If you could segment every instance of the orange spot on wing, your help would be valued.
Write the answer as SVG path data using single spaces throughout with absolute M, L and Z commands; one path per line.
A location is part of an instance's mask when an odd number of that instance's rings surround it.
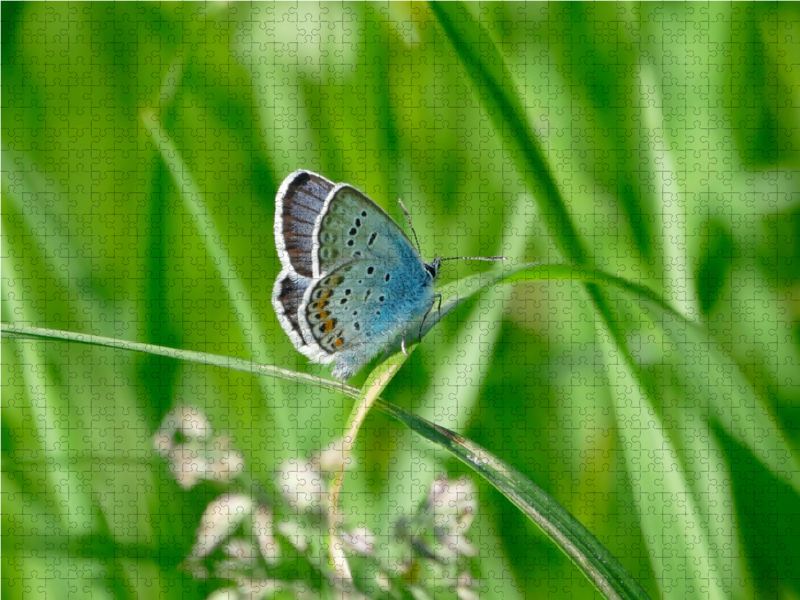
M 326 319 L 328 315 L 329 314 L 325 311 L 321 311 L 320 314 L 320 319 Z M 327 324 L 326 325 L 327 327 Z
M 323 308 L 328 304 L 326 300 L 331 294 L 331 289 L 329 288 L 323 291 L 318 300 L 314 305 L 317 310 L 321 310 Z M 320 318 L 324 318 L 328 315 L 326 313 Z
M 328 319 L 330 320 L 325 321 L 324 326 L 325 330 L 324 328 L 325 333 L 328 333 L 333 329 L 334 325 L 333 319 Z M 324 315 L 327 316 L 327 313 Z
M 344 341 L 342 338 L 338 338 L 335 342 L 334 344 L 336 347 L 340 347 L 342 346 Z

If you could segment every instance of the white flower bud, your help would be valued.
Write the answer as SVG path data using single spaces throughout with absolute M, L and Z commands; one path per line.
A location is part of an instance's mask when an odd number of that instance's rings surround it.
M 278 484 L 283 495 L 292 506 L 300 510 L 311 510 L 320 511 L 325 500 L 326 492 L 322 475 L 308 462 L 302 462 L 295 459 L 290 459 L 281 467 L 281 478 Z
M 190 489 L 206 478 L 208 466 L 208 462 L 201 444 L 195 442 L 191 444 L 183 444 L 177 447 L 168 454 L 170 461 L 170 469 L 178 484 L 185 489 Z
M 344 442 L 342 438 L 329 444 L 328 448 L 312 458 L 312 463 L 321 471 L 327 473 L 338 473 L 351 464 L 352 460 L 349 456 L 345 457 Z
M 279 533 L 288 539 L 291 544 L 301 553 L 305 552 L 308 548 L 309 544 L 309 540 L 305 533 L 298 523 L 291 521 L 285 521 L 277 524 L 276 528 Z
M 260 553 L 262 557 L 267 564 L 272 566 L 276 565 L 280 558 L 280 548 L 273 534 L 273 515 L 270 509 L 266 506 L 262 505 L 254 506 L 252 527 L 253 533 L 257 540 Z
M 456 593 L 460 600 L 478 600 L 480 596 L 474 589 L 476 583 L 473 579 L 470 574 L 466 572 L 462 572 L 459 576 L 456 588 Z
M 253 503 L 251 497 L 241 494 L 228 493 L 221 496 L 210 504 L 206 509 L 201 519 L 201 523 L 197 533 L 197 540 L 191 552 L 192 558 L 201 558 L 207 556 L 221 543 L 235 531 L 245 517 L 249 515 Z
M 351 532 L 343 531 L 340 534 L 340 538 L 347 548 L 368 556 L 374 554 L 375 542 L 375 537 L 367 528 L 362 526 L 357 528 Z
M 241 596 L 236 588 L 232 587 L 228 587 L 230 588 L 225 588 L 214 591 L 211 595 L 208 596 L 207 600 L 240 600 Z

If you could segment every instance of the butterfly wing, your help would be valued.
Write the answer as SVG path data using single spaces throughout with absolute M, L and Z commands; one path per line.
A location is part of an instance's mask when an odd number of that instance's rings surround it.
M 314 277 L 312 261 L 312 254 L 315 224 L 323 209 L 327 197 L 335 187 L 334 183 L 319 175 L 305 170 L 299 170 L 289 175 L 282 183 L 276 196 L 276 206 L 274 230 L 277 249 L 283 268 L 292 271 L 301 277 L 310 278 Z
M 347 379 L 379 353 L 391 346 L 402 335 L 408 334 L 410 339 L 416 336 L 420 321 L 433 303 L 433 282 L 420 263 L 406 263 L 396 260 L 385 260 L 377 262 L 367 258 L 352 261 L 341 265 L 309 286 L 305 293 L 297 319 L 303 338 L 318 351 L 315 360 L 324 364 L 336 361 L 337 365 L 333 373 L 336 378 Z
M 315 343 L 307 341 L 299 324 L 299 311 L 306 291 L 312 283 L 312 279 L 298 276 L 292 269 L 283 269 L 279 275 L 273 289 L 272 304 L 280 324 L 292 342 L 296 349 L 312 360 L 319 362 L 320 351 Z
M 314 345 L 307 342 L 298 323 L 298 311 L 306 291 L 313 281 L 313 268 L 312 255 L 314 228 L 328 195 L 335 187 L 334 183 L 319 175 L 305 170 L 298 170 L 288 176 L 282 183 L 276 196 L 276 207 L 274 229 L 277 252 L 283 268 L 273 288 L 272 303 L 280 324 L 298 350 L 313 360 L 318 360 L 319 351 Z
M 414 247 L 400 228 L 385 211 L 357 189 L 347 184 L 337 184 L 329 194 L 315 224 L 312 251 L 312 271 L 316 277 L 320 277 L 342 264 L 355 260 L 363 259 L 412 261 L 422 266 L 422 260 Z
M 277 195 L 275 225 L 276 244 L 283 267 L 274 287 L 272 301 L 279 321 L 297 349 L 313 361 L 324 364 L 337 363 L 333 375 L 346 380 L 380 352 L 386 349 L 423 317 L 432 303 L 433 289 L 432 280 L 416 250 L 400 228 L 379 206 L 355 188 L 346 184 L 335 185 L 327 179 L 307 171 L 296 171 L 284 181 Z

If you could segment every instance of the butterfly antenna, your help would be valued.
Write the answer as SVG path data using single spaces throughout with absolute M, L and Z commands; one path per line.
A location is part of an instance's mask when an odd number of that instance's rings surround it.
M 410 215 L 403 203 L 401 199 L 398 199 L 398 203 L 399 203 L 404 214 L 415 239 L 416 245 L 419 253 L 421 254 L 421 247 L 419 243 L 418 238 L 412 223 Z
M 441 262 L 452 260 L 471 260 L 494 261 L 501 261 L 508 260 L 508 257 L 498 256 L 491 257 L 458 257 L 442 258 L 438 260 Z

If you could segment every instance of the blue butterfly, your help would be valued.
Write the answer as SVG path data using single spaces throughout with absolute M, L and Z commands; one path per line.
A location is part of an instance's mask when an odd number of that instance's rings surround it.
M 393 347 L 400 337 L 404 350 L 406 336 L 420 331 L 436 300 L 434 284 L 442 258 L 426 263 L 398 225 L 374 202 L 354 187 L 343 183 L 336 184 L 317 174 L 300 169 L 283 180 L 276 197 L 275 234 L 277 251 L 283 268 L 273 288 L 272 303 L 281 325 L 297 349 L 312 361 L 323 364 L 335 363 L 332 375 L 346 381 L 379 354 Z

